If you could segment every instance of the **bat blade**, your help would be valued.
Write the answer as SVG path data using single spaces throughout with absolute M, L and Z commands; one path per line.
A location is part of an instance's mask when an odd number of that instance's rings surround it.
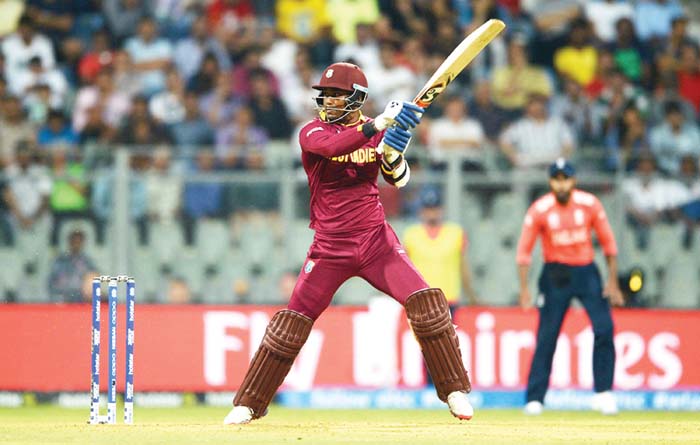
M 426 108 L 434 101 L 437 96 L 443 92 L 456 76 L 460 74 L 471 61 L 505 28 L 505 24 L 501 21 L 496 19 L 490 19 L 466 37 L 452 52 L 439 67 L 427 82 L 422 89 L 414 99 L 413 102 L 421 107 Z

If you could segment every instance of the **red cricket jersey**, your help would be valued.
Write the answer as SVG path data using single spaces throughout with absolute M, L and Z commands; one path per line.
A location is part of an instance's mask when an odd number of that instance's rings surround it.
M 302 163 L 307 175 L 310 191 L 310 227 L 318 232 L 332 234 L 346 233 L 363 230 L 383 224 L 385 219 L 384 211 L 379 199 L 377 180 L 380 168 L 381 156 L 375 152 L 383 136 L 382 131 L 369 138 L 362 133 L 360 125 L 372 121 L 362 115 L 358 122 L 348 126 L 336 123 L 328 123 L 316 118 L 305 125 L 300 131 L 299 139 L 302 150 Z M 384 176 L 392 184 L 391 177 Z
M 559 205 L 553 193 L 548 193 L 533 203 L 526 214 L 518 244 L 516 261 L 520 265 L 527 265 L 531 263 L 531 253 L 538 235 L 542 236 L 543 259 L 548 263 L 556 262 L 574 266 L 587 265 L 594 261 L 594 252 L 591 236 L 591 229 L 595 229 L 599 241 L 606 256 L 617 255 L 617 245 L 603 206 L 593 194 L 574 189 L 567 205 Z

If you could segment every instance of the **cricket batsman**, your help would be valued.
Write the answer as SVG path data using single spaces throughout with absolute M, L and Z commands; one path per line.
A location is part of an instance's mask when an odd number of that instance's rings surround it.
M 320 92 L 316 99 L 319 115 L 302 128 L 299 135 L 303 163 L 310 189 L 310 227 L 316 232 L 287 308 L 274 314 L 233 402 L 234 407 L 224 420 L 224 424 L 245 424 L 266 414 L 268 406 L 310 333 L 314 322 L 329 305 L 334 294 L 341 284 L 354 275 L 362 277 L 378 290 L 391 296 L 404 306 L 409 322 L 420 345 L 439 398 L 448 405 L 450 412 L 459 419 L 470 419 L 474 413 L 467 396 L 471 386 L 462 359 L 448 304 L 442 290 L 430 287 L 409 260 L 396 235 L 387 222 L 379 199 L 377 181 L 380 169 L 384 180 L 397 187 L 405 186 L 410 176 L 410 168 L 403 155 L 411 136 L 410 130 L 420 122 L 423 109 L 409 102 L 391 101 L 375 120 L 364 116 L 360 110 L 368 95 L 368 82 L 360 68 L 350 63 L 335 63 L 326 68 L 314 88 Z
M 525 217 L 517 249 L 517 263 L 519 267 L 520 293 L 520 306 L 530 308 L 532 301 L 528 286 L 528 274 L 531 261 L 531 253 L 538 236 L 542 236 L 542 249 L 545 263 L 539 278 L 539 296 L 536 303 L 540 314 L 536 347 L 529 374 L 526 397 L 525 414 L 541 415 L 545 395 L 549 383 L 553 356 L 562 322 L 572 300 L 575 296 L 581 301 L 591 322 L 594 335 L 593 362 L 594 388 L 593 409 L 609 415 L 618 413 L 616 399 L 611 391 L 615 365 L 614 328 L 609 304 L 622 305 L 624 300 L 617 281 L 617 245 L 603 206 L 595 195 L 576 189 L 575 169 L 572 164 L 560 158 L 549 167 L 549 185 L 551 191 L 532 204 Z M 606 257 L 608 277 L 605 288 L 602 287 L 600 273 L 594 262 L 594 250 L 591 238 L 591 229 L 595 230 Z

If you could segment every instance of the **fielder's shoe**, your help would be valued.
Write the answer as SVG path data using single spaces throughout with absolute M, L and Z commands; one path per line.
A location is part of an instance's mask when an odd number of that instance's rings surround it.
M 616 398 L 614 394 L 610 391 L 606 391 L 594 394 L 592 401 L 592 410 L 598 411 L 604 415 L 614 415 L 618 414 L 618 408 Z
M 461 420 L 470 420 L 473 416 L 473 408 L 470 403 L 467 394 L 464 392 L 458 391 L 454 391 L 448 395 L 447 401 L 450 411 L 453 415 Z
M 525 405 L 524 410 L 524 414 L 532 416 L 541 415 L 543 411 L 543 404 L 539 401 L 530 401 Z
M 223 421 L 224 425 L 232 425 L 246 424 L 250 422 L 253 418 L 253 411 L 249 407 L 243 406 L 234 406 L 228 414 Z

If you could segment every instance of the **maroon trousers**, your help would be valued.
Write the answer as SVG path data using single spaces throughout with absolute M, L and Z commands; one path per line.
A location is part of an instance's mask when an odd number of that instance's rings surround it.
M 289 303 L 288 308 L 316 320 L 329 305 L 333 296 L 342 283 L 354 276 L 363 278 L 378 290 L 394 298 L 403 305 L 408 297 L 417 291 L 431 287 L 425 281 L 410 260 L 393 230 L 387 222 L 369 230 L 349 235 L 332 235 L 316 233 L 299 276 Z

